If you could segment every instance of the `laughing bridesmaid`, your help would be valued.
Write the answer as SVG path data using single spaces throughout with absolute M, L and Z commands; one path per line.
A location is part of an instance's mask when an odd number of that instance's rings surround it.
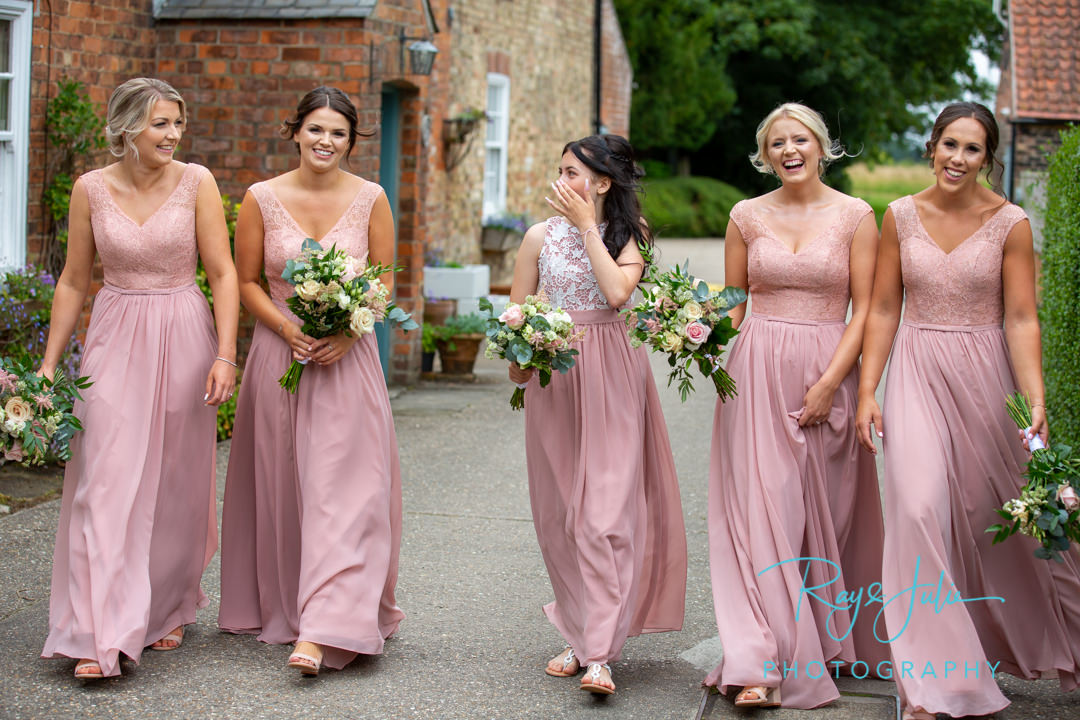
M 91 282 L 95 253 L 100 254 L 105 283 L 95 298 L 80 372 L 94 380 L 74 409 L 86 428 L 71 441 L 72 458 L 66 467 L 60 520 L 54 555 L 48 636 L 42 656 L 79 658 L 74 677 L 86 680 L 120 674 L 120 654 L 138 662 L 145 645 L 155 650 L 176 650 L 183 640 L 184 626 L 195 622 L 196 610 L 208 603 L 200 588 L 201 575 L 217 546 L 215 478 L 216 405 L 231 396 L 235 382 L 235 350 L 238 312 L 236 275 L 229 252 L 228 232 L 217 186 L 207 168 L 173 159 L 186 119 L 186 104 L 174 88 L 157 79 L 137 78 L 120 85 L 109 99 L 106 131 L 116 163 L 81 176 L 72 191 L 66 266 L 56 286 L 49 337 L 41 372 L 51 378 L 79 317 Z M 201 257 L 214 295 L 214 318 L 195 281 L 196 263 Z
M 395 601 L 402 514 L 398 451 L 388 395 L 374 334 L 308 338 L 285 302 L 294 290 L 281 276 L 287 260 L 298 257 L 305 238 L 316 239 L 325 249 L 333 245 L 359 259 L 389 266 L 393 263 L 394 226 L 389 203 L 381 187 L 342 169 L 358 137 L 372 134 L 359 131 L 357 109 L 342 90 L 320 86 L 303 97 L 281 135 L 294 141 L 299 153 L 299 168 L 251 187 L 242 204 L 235 235 L 242 304 L 258 319 L 239 396 L 223 511 L 220 627 L 229 632 L 255 634 L 266 643 L 297 643 L 287 664 L 305 675 L 317 675 L 322 664 L 339 670 L 359 654 L 378 655 L 404 616 Z M 309 361 L 296 394 L 287 393 L 277 382 L 293 359 Z M 271 290 L 268 296 L 259 280 L 264 272 Z M 392 271 L 380 278 L 392 290 Z
M 511 300 L 517 303 L 543 289 L 553 305 L 568 310 L 576 326 L 586 330 L 575 365 L 566 375 L 555 375 L 547 388 L 540 388 L 532 371 L 511 366 L 511 380 L 527 384 L 525 412 L 526 450 L 531 503 L 535 529 L 556 599 L 543 609 L 568 646 L 546 665 L 548 675 L 570 678 L 587 669 L 579 687 L 601 695 L 616 691 L 609 664 L 618 660 L 628 636 L 682 628 L 686 575 L 686 541 L 677 480 L 664 419 L 645 348 L 631 348 L 626 326 L 617 311 L 629 301 L 646 265 L 639 247 L 652 245 L 636 193 L 640 175 L 630 144 L 618 135 L 590 136 L 565 146 L 550 204 L 560 214 L 529 228 L 516 261 Z

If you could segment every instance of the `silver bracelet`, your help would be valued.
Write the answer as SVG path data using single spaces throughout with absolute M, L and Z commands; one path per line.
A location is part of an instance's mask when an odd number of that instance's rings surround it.
M 236 362 L 232 361 L 220 356 L 216 356 L 215 360 L 219 360 L 227 363 L 235 368 L 238 368 L 238 364 Z

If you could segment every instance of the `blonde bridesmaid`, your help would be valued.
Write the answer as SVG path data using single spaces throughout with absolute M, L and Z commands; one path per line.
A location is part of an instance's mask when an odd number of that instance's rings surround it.
M 138 77 L 119 86 L 109 100 L 106 131 L 116 163 L 81 176 L 72 190 L 66 265 L 56 287 L 49 338 L 41 372 L 51 378 L 79 318 L 91 282 L 95 253 L 101 258 L 105 284 L 95 298 L 80 372 L 94 381 L 74 410 L 86 429 L 72 440 L 72 459 L 66 468 L 60 520 L 54 555 L 48 636 L 42 656 L 78 658 L 74 676 L 83 680 L 119 675 L 121 654 L 137 662 L 145 645 L 155 650 L 175 650 L 207 599 L 200 589 L 201 575 L 217 546 L 215 476 L 216 406 L 231 396 L 236 381 L 237 279 L 230 255 L 228 233 L 217 185 L 207 168 L 173 159 L 185 129 L 186 105 L 175 89 L 160 80 Z M 213 315 L 195 283 L 196 263 L 201 257 L 215 299 Z
M 535 528 L 555 597 L 543 610 L 568 645 L 545 666 L 549 676 L 572 677 L 586 669 L 580 688 L 608 695 L 616 691 L 609 664 L 618 660 L 629 635 L 675 630 L 682 627 L 686 576 L 686 542 L 675 469 L 659 400 L 644 347 L 633 350 L 618 310 L 628 303 L 646 265 L 639 247 L 652 245 L 636 193 L 640 174 L 629 142 L 618 136 L 605 134 L 569 143 L 564 149 L 549 203 L 559 214 L 527 230 L 516 263 L 510 300 L 518 302 L 542 289 L 553 304 L 568 311 L 577 326 L 586 330 L 575 367 L 565 375 L 556 374 L 543 390 L 531 371 L 511 366 L 510 375 L 515 382 L 526 383 L 525 427 L 530 496 Z

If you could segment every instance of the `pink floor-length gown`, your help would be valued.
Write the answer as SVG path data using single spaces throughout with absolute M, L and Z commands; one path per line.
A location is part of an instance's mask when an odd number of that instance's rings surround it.
M 631 347 L 625 323 L 607 303 L 597 284 L 579 232 L 562 217 L 549 218 L 539 261 L 539 285 L 553 305 L 569 312 L 577 327 L 586 329 L 574 367 L 566 374 L 555 373 L 545 389 L 534 376 L 526 389 L 525 420 L 527 465 L 534 526 L 556 599 L 542 609 L 583 664 L 616 662 L 628 636 L 682 629 L 687 564 L 685 532 L 674 464 L 658 396 L 645 349 Z
M 827 227 L 812 228 L 816 235 L 795 253 L 771 232 L 750 201 L 739 202 L 730 213 L 747 246 L 749 292 L 752 308 L 731 351 L 727 369 L 737 383 L 737 397 L 716 405 L 710 471 L 709 502 L 710 565 L 715 613 L 724 654 L 721 662 L 704 680 L 725 692 L 745 686 L 780 687 L 784 707 L 813 708 L 837 699 L 836 663 L 866 662 L 851 669 L 857 675 L 876 673 L 889 651 L 873 637 L 873 606 L 864 610 L 860 604 L 834 613 L 824 600 L 843 607 L 839 593 L 866 590 L 879 581 L 883 536 L 881 507 L 874 459 L 858 447 L 854 423 L 857 395 L 857 368 L 853 368 L 837 389 L 827 422 L 799 428 L 798 421 L 806 392 L 819 380 L 833 358 L 843 333 L 850 298 L 849 251 L 855 229 L 872 210 L 863 200 L 851 199 Z M 802 594 L 803 587 L 822 586 L 813 596 Z M 797 558 L 817 558 L 807 563 L 790 562 Z
M 398 450 L 388 394 L 373 333 L 361 337 L 341 360 L 325 367 L 310 363 L 304 371 L 296 394 L 287 393 L 277 382 L 292 360 L 288 344 L 260 322 L 256 327 L 240 391 L 226 483 L 223 516 L 220 627 L 228 632 L 254 634 L 264 642 L 282 644 L 303 640 L 323 645 L 325 665 L 341 669 L 359 654 L 379 654 L 404 617 L 395 600 L 401 532 L 402 504 Z M 305 235 L 265 181 L 249 188 L 262 213 L 264 228 L 264 263 L 273 302 L 290 318 L 285 302 L 294 289 L 280 277 L 287 260 L 298 257 Z M 325 249 L 334 244 L 352 256 L 367 259 L 370 211 L 383 189 L 366 180 L 348 209 L 320 242 Z
M 900 694 L 908 705 L 955 716 L 990 714 L 1008 705 L 986 664 L 1000 663 L 996 670 L 1028 678 L 1057 675 L 1064 689 L 1074 689 L 1080 676 L 1080 580 L 1076 551 L 1066 554 L 1064 564 L 1033 558 L 1034 540 L 1018 536 L 995 546 L 985 528 L 1000 521 L 994 510 L 1019 493 L 1027 455 L 1003 403 L 1017 387 L 1003 331 L 1002 259 L 1004 243 L 1013 226 L 1027 217 L 1020 208 L 1007 203 L 950 253 L 943 252 L 922 226 L 914 201 L 909 195 L 890 204 L 897 226 L 906 299 L 905 316 L 893 345 L 883 408 L 885 471 L 886 538 L 883 576 L 885 599 L 897 597 L 885 607 L 885 617 Z M 968 602 L 935 609 L 934 599 L 956 588 Z M 909 590 L 917 579 L 930 585 L 920 590 L 915 604 Z M 929 663 L 937 678 L 925 673 Z
M 138 662 L 143 649 L 179 626 L 195 622 L 197 609 L 208 603 L 198 583 L 217 546 L 215 472 L 216 411 L 203 403 L 207 375 L 217 346 L 209 305 L 195 284 L 196 257 L 195 210 L 198 185 L 210 172 L 198 165 L 188 163 L 173 194 L 141 227 L 126 216 L 110 195 L 102 169 L 81 176 L 88 194 L 94 243 L 103 265 L 105 284 L 95 297 L 80 370 L 94 381 L 74 408 L 85 429 L 71 440 L 72 458 L 66 467 L 59 525 L 54 553 L 48 638 L 41 656 L 96 659 L 106 677 L 120 674 L 120 653 Z

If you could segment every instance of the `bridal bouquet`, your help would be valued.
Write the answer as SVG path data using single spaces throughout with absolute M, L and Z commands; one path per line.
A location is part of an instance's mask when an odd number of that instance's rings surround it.
M 1006 522 L 989 527 L 986 531 L 995 533 L 993 543 L 1001 542 L 1017 532 L 1032 537 L 1041 544 L 1034 552 L 1037 558 L 1062 561 L 1061 553 L 1068 551 L 1071 542 L 1080 542 L 1080 458 L 1072 456 L 1071 448 L 1058 443 L 1046 448 L 1038 436 L 1028 438 L 1031 455 L 1025 474 L 1028 480 L 1019 497 L 1008 501 L 996 511 Z M 1006 400 L 1009 413 L 1020 429 L 1027 431 L 1031 425 L 1031 414 L 1027 399 L 1015 393 Z
M 295 287 L 295 294 L 286 301 L 287 306 L 302 322 L 302 332 L 316 338 L 343 333 L 351 337 L 369 334 L 374 331 L 375 323 L 384 319 L 397 324 L 405 331 L 419 327 L 409 314 L 393 304 L 388 288 L 379 280 L 379 276 L 391 269 L 379 264 L 365 266 L 364 262 L 333 246 L 325 250 L 311 238 L 304 240 L 300 257 L 288 260 L 281 277 Z M 278 382 L 290 393 L 296 392 L 305 363 L 294 360 Z
M 58 368 L 52 380 L 37 375 L 28 363 L 0 358 L 0 466 L 7 461 L 19 462 L 25 466 L 44 464 L 51 455 L 60 460 L 68 460 L 71 456 L 69 445 L 71 437 L 83 427 L 72 411 L 75 399 L 82 399 L 78 391 L 91 385 L 88 376 L 71 380 Z
M 711 291 L 706 282 L 697 280 L 689 273 L 688 262 L 662 274 L 651 267 L 647 279 L 653 286 L 643 290 L 643 300 L 630 309 L 623 311 L 630 321 L 630 340 L 636 348 L 646 343 L 653 351 L 667 352 L 670 370 L 668 385 L 677 379 L 681 398 L 684 403 L 693 388 L 690 370 L 695 363 L 702 375 L 711 379 L 720 398 L 724 400 L 736 394 L 735 382 L 719 362 L 724 347 L 737 333 L 727 312 L 746 300 L 746 292 L 739 288 L 727 287 L 718 292 Z
M 585 330 L 576 331 L 568 313 L 561 309 L 552 307 L 542 292 L 539 296 L 528 296 L 523 304 L 509 303 L 501 315 L 494 317 L 492 304 L 485 297 L 479 300 L 480 311 L 486 315 L 488 327 L 485 355 L 488 359 L 501 358 L 517 363 L 523 369 L 534 368 L 539 372 L 540 387 L 546 387 L 550 382 L 553 370 L 564 373 L 574 366 L 578 351 L 570 346 L 584 336 Z M 518 385 L 509 403 L 517 411 L 524 407 L 524 385 Z

